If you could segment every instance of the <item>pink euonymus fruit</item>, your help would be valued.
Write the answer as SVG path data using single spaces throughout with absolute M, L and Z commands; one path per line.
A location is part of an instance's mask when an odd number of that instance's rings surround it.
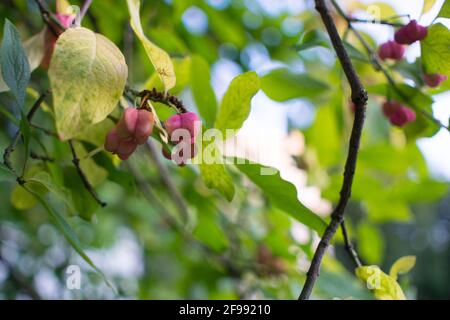
M 154 120 L 152 113 L 143 109 L 140 110 L 132 108 L 127 108 L 125 111 L 123 116 L 114 128 L 110 130 L 106 137 L 105 146 L 105 150 L 117 154 L 121 160 L 127 160 L 136 149 L 138 145 L 144 144 L 152 133 L 153 130 Z
M 381 59 L 384 60 L 388 59 L 399 60 L 403 58 L 405 52 L 405 48 L 403 45 L 399 44 L 394 41 L 387 41 L 381 45 L 378 51 L 378 54 Z
M 62 32 L 58 25 L 53 25 L 53 28 L 51 29 L 47 26 L 45 30 L 44 57 L 41 64 L 44 69 L 48 69 L 50 64 L 51 59 L 53 54 L 54 48 L 59 36 Z M 62 25 L 67 28 L 71 25 L 75 18 L 75 15 L 69 15 L 57 13 L 55 16 Z M 58 32 L 57 36 L 54 32 Z
M 409 123 L 414 121 L 416 119 L 416 115 L 415 111 L 407 107 L 396 101 L 391 100 L 384 103 L 382 107 L 384 115 L 388 118 L 391 124 L 401 127 Z
M 395 41 L 399 44 L 411 44 L 417 41 L 421 40 L 425 38 L 427 34 L 427 28 L 418 24 L 416 20 L 411 20 L 407 25 L 403 26 L 396 31 L 394 37 Z
M 437 73 L 433 73 L 435 74 L 425 74 L 424 77 L 425 83 L 430 87 L 434 88 L 439 86 L 443 81 L 447 80 L 447 77 L 448 76 Z
M 178 165 L 184 165 L 188 159 L 193 158 L 197 153 L 197 148 L 195 144 L 196 137 L 200 131 L 201 125 L 201 120 L 195 113 L 190 112 L 174 115 L 165 121 L 165 127 L 170 137 L 170 141 L 177 147 L 171 155 L 163 148 L 163 154 L 167 159 L 175 161 Z

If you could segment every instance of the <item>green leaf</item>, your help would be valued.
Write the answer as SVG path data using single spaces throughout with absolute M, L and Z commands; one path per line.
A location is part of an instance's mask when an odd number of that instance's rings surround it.
M 100 275 L 105 282 L 114 292 L 116 291 L 113 285 L 109 281 L 105 275 L 94 263 L 85 252 L 81 243 L 73 229 L 62 215 L 52 209 L 41 195 L 28 188 L 24 186 L 24 189 L 36 198 L 37 201 L 42 205 L 49 215 L 55 224 L 62 233 L 66 239 L 77 253 Z
M 123 92 L 128 72 L 124 57 L 120 51 L 113 43 L 103 36 L 84 28 L 70 28 L 59 37 L 51 62 L 49 73 L 53 96 L 56 125 L 59 136 L 63 140 L 68 140 L 80 134 L 84 129 L 105 119 L 115 108 Z
M 378 228 L 368 223 L 360 223 L 358 227 L 358 250 L 362 258 L 366 261 L 371 264 L 381 263 L 384 255 L 384 240 L 382 235 Z
M 436 0 L 424 0 L 423 4 L 422 13 L 421 13 L 422 15 L 426 13 L 433 7 L 436 2 Z
M 427 36 L 421 42 L 421 54 L 423 65 L 425 72 L 429 74 L 436 73 L 440 73 L 450 77 L 450 30 L 440 22 L 429 27 Z
M 40 65 L 43 58 L 44 57 L 45 29 L 44 29 L 39 33 L 26 40 L 23 44 L 23 49 L 25 50 L 30 68 L 30 73 L 34 71 Z M 0 92 L 4 92 L 10 90 L 6 84 L 3 79 L 1 70 L 2 68 L 0 63 Z
M 145 35 L 141 24 L 140 15 L 140 0 L 127 0 L 128 8 L 130 13 L 131 19 L 131 24 L 132 28 L 143 45 L 148 56 L 154 67 L 156 71 L 159 75 L 164 85 L 166 92 L 176 85 L 176 78 L 173 65 L 169 55 L 163 50 L 151 42 Z
M 348 42 L 347 41 L 343 41 L 344 46 L 350 58 L 356 60 L 368 63 L 370 63 L 370 61 L 367 55 L 368 54 L 365 54 Z
M 322 31 L 315 29 L 305 32 L 299 42 L 296 46 L 295 45 L 296 50 L 301 51 L 309 49 L 315 47 L 319 46 L 327 48 L 331 48 L 331 43 L 330 45 L 329 37 Z
M 445 0 L 442 6 L 438 15 L 438 17 L 449 18 L 450 18 L 450 1 L 446 0 Z
M 30 78 L 30 66 L 24 49 L 21 43 L 19 32 L 11 22 L 6 19 L 4 27 L 2 44 L 0 50 L 0 67 L 2 76 L 4 83 L 8 86 L 16 100 L 19 108 L 23 108 L 25 101 L 26 91 Z
M 210 67 L 207 61 L 200 56 L 196 55 L 191 58 L 191 68 L 190 72 L 191 78 L 191 87 L 193 96 L 200 114 L 204 120 L 206 128 L 211 128 L 213 125 L 216 118 L 217 108 L 217 100 L 213 89 L 211 85 Z
M 276 101 L 282 102 L 288 100 L 296 98 L 312 98 L 324 93 L 329 88 L 327 84 L 313 78 L 307 74 L 296 74 L 287 69 L 275 69 L 261 78 L 261 88 L 267 96 Z
M 403 292 L 400 286 L 395 279 L 386 274 L 376 265 L 370 266 L 362 266 L 355 269 L 355 273 L 358 278 L 364 282 L 369 290 L 373 291 L 375 298 L 379 300 L 406 300 Z
M 227 129 L 239 130 L 250 113 L 251 100 L 258 91 L 260 87 L 260 82 L 259 78 L 255 72 L 248 72 L 243 74 L 242 74 L 233 79 L 224 96 L 221 103 L 219 112 L 216 119 L 214 127 L 219 130 L 220 130 L 224 137 L 225 137 Z
M 219 191 L 229 202 L 233 199 L 235 191 L 234 184 L 223 162 L 223 158 L 216 146 L 215 142 L 213 141 L 207 143 L 202 149 L 202 158 L 197 157 L 192 161 L 194 162 L 198 161 L 202 179 L 207 187 Z
M 321 235 L 325 231 L 326 224 L 320 217 L 307 208 L 298 200 L 297 191 L 294 185 L 282 179 L 278 171 L 273 168 L 266 168 L 259 164 L 253 163 L 248 163 L 248 160 L 238 159 L 234 159 L 237 168 L 251 180 L 256 185 L 260 188 L 275 207 L 290 215 L 295 219 L 307 226 L 316 231 Z M 265 173 L 271 174 L 266 176 Z M 272 173 L 277 172 L 276 175 Z
M 414 266 L 416 262 L 416 256 L 405 256 L 396 260 L 393 265 L 392 265 L 389 273 L 390 277 L 392 277 L 395 281 L 397 278 L 398 274 L 405 274 L 409 272 Z

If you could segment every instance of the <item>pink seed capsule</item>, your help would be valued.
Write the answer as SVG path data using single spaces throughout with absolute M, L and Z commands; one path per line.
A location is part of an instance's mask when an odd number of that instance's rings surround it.
M 117 125 L 117 130 L 118 134 L 121 139 L 129 139 L 133 137 L 135 131 L 138 118 L 138 110 L 134 108 L 127 108 L 124 113 L 122 117 L 119 121 Z
M 183 129 L 187 130 L 190 137 L 190 143 L 194 143 L 196 137 L 200 131 L 201 127 L 201 121 L 199 117 L 195 113 L 191 112 L 186 112 L 188 113 L 178 114 L 173 116 L 166 120 L 165 125 L 166 129 L 170 136 L 172 136 L 176 129 Z M 178 143 L 182 140 L 175 142 Z
M 388 117 L 394 113 L 397 110 L 403 106 L 399 103 L 399 102 L 391 100 L 390 101 L 386 101 L 382 106 L 382 109 L 385 116 Z
M 146 110 L 139 110 L 138 112 L 138 116 L 136 126 L 134 133 L 134 138 L 137 142 L 139 144 L 144 144 L 152 133 L 154 122 L 153 114 L 150 112 Z
M 118 149 L 117 150 L 117 154 L 121 160 L 127 160 L 131 155 L 137 148 L 137 144 L 135 141 L 131 140 L 128 141 L 122 140 L 119 145 Z
M 116 128 L 112 128 L 108 133 L 105 140 L 105 144 L 104 146 L 105 150 L 110 151 L 108 152 L 116 153 L 120 143 L 120 139 L 117 133 L 117 132 Z
M 399 44 L 394 41 L 387 41 L 380 46 L 378 52 L 379 57 L 383 60 L 389 59 L 398 60 L 402 59 L 404 55 L 405 51 L 405 49 L 403 45 Z
M 447 80 L 448 76 L 437 73 L 433 73 L 435 74 L 425 74 L 424 77 L 425 83 L 430 87 L 434 88 L 439 86 L 443 81 Z
M 407 107 L 401 106 L 401 107 L 392 113 L 389 117 L 390 122 L 394 125 L 401 127 L 411 122 L 415 121 L 416 117 L 415 111 Z
M 416 20 L 411 20 L 407 25 L 403 26 L 396 31 L 394 36 L 395 40 L 398 44 L 411 44 L 415 42 L 421 40 L 425 38 L 427 34 L 427 28 L 418 24 Z

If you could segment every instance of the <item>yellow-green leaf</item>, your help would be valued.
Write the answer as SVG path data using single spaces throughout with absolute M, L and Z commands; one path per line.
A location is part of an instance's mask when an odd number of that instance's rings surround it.
M 207 187 L 219 191 L 229 202 L 233 199 L 235 191 L 234 184 L 224 164 L 223 158 L 214 141 L 210 141 L 205 143 L 202 149 L 202 152 L 193 159 L 193 163 L 199 163 L 200 170 L 202 179 Z
M 357 277 L 361 280 L 366 283 L 367 288 L 373 292 L 376 299 L 381 300 L 407 300 L 400 286 L 395 279 L 386 274 L 376 265 L 371 266 L 362 266 L 355 269 L 355 273 Z
M 424 0 L 422 11 L 422 15 L 426 13 L 433 7 L 436 2 L 436 0 Z
M 166 92 L 176 85 L 176 78 L 173 65 L 169 55 L 163 50 L 151 42 L 145 35 L 141 24 L 139 8 L 140 8 L 140 0 L 127 0 L 127 2 L 131 18 L 131 26 L 134 31 L 144 47 L 146 52 L 156 71 L 159 75 L 164 85 Z
M 423 66 L 426 73 L 439 73 L 450 76 L 450 30 L 440 22 L 429 27 L 427 37 L 421 41 L 421 54 Z
M 71 28 L 64 32 L 58 39 L 51 62 L 49 73 L 53 95 L 54 107 L 57 131 L 61 139 L 68 140 L 80 134 L 84 129 L 105 119 L 115 108 L 123 92 L 128 74 L 128 69 L 123 55 L 117 47 L 108 39 L 85 28 Z
M 227 128 L 236 130 L 240 129 L 250 113 L 250 108 L 251 100 L 258 91 L 260 87 L 260 82 L 259 78 L 255 72 L 248 72 L 243 74 L 242 74 L 233 79 L 222 100 L 219 112 L 216 119 L 215 128 L 221 131 L 225 138 Z
M 414 266 L 416 262 L 416 257 L 414 256 L 406 256 L 399 258 L 391 267 L 389 274 L 392 278 L 396 280 L 399 273 L 400 274 L 404 274 L 409 272 Z

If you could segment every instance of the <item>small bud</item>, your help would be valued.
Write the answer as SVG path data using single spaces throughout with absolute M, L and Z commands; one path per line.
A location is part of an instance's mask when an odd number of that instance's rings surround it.
M 439 86 L 443 81 L 447 80 L 448 76 L 437 73 L 433 73 L 435 74 L 425 74 L 424 77 L 425 83 L 430 87 L 434 88 Z
M 395 111 L 402 107 L 402 106 L 399 102 L 391 100 L 384 102 L 382 106 L 383 113 L 385 116 L 389 118 Z
M 379 57 L 383 60 L 389 59 L 398 60 L 402 59 L 404 55 L 405 51 L 405 47 L 403 45 L 399 44 L 394 41 L 387 41 L 380 46 L 378 53 Z
M 395 41 L 399 44 L 411 44 L 417 41 L 421 40 L 425 38 L 427 34 L 427 28 L 418 24 L 416 20 L 411 20 L 407 25 L 403 26 L 396 31 L 394 37 Z

